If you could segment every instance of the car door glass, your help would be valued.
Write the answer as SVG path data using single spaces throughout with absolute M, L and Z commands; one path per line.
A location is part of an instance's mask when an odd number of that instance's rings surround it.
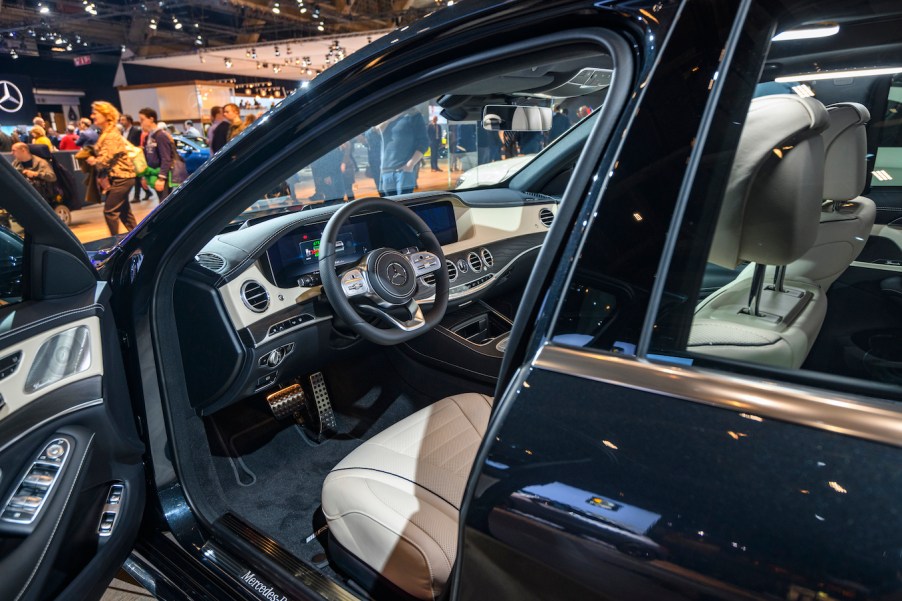
M 24 230 L 5 208 L 0 207 L 0 306 L 14 304 L 22 301 L 23 287 Z
M 780 67 L 765 71 L 750 102 L 735 105 L 745 112 L 743 129 L 726 160 L 721 155 L 720 181 L 709 172 L 695 180 L 662 294 L 649 337 L 648 357 L 653 361 L 714 367 L 734 372 L 766 376 L 891 398 L 902 396 L 902 324 L 897 297 L 902 298 L 902 274 L 894 261 L 865 258 L 899 256 L 896 228 L 881 218 L 880 202 L 896 183 L 900 131 L 902 79 L 892 73 L 874 75 L 868 35 L 855 41 L 826 36 L 771 42 L 767 62 Z M 823 57 L 842 48 L 849 60 L 810 67 L 805 58 L 814 46 Z M 882 25 L 863 14 L 842 28 L 866 27 L 879 38 Z M 713 130 L 707 143 L 727 145 L 727 131 Z M 894 245 L 896 254 L 882 252 Z M 876 162 L 869 151 L 877 147 Z

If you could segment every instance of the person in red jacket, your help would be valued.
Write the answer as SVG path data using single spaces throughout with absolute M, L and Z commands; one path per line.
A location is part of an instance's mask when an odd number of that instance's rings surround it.
M 79 150 L 79 148 L 76 144 L 77 137 L 75 133 L 75 128 L 72 124 L 67 127 L 67 133 L 60 138 L 59 150 Z

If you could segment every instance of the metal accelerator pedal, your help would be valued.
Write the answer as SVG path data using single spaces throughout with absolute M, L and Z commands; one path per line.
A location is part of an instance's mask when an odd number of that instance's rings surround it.
M 312 424 L 318 431 L 315 433 L 321 438 L 333 434 L 337 431 L 337 423 L 328 392 L 322 372 L 315 372 L 309 376 L 310 385 L 313 394 L 314 402 L 306 404 L 310 413 L 314 423 Z
M 306 396 L 300 384 L 293 384 L 267 396 L 266 399 L 268 406 L 276 419 L 294 418 L 303 423 L 301 411 L 307 403 Z

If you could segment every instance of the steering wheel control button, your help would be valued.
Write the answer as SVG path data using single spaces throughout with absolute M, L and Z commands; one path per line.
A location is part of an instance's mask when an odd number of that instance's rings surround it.
M 365 273 L 360 269 L 354 268 L 342 275 L 341 282 L 342 289 L 348 298 L 368 294 L 370 290 Z
M 418 252 L 413 254 L 409 255 L 410 261 L 414 268 L 415 273 L 418 277 L 437 270 L 440 266 L 440 261 L 438 257 L 432 253 Z

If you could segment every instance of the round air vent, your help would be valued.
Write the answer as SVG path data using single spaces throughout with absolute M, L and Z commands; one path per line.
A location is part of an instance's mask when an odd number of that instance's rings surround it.
M 490 251 L 486 248 L 480 249 L 480 255 L 484 264 L 487 268 L 491 268 L 494 263 L 494 259 Z
M 446 262 L 449 280 L 454 281 L 458 276 L 458 271 L 455 265 L 452 261 L 448 260 Z
M 480 257 L 474 252 L 470 252 L 467 257 L 468 262 L 470 266 L 474 272 L 480 272 L 483 266 Z
M 551 210 L 546 208 L 542 208 L 539 212 L 539 218 L 542 223 L 546 228 L 550 228 L 551 225 L 554 218 L 554 214 Z
M 243 283 L 240 289 L 240 296 L 245 305 L 251 310 L 258 313 L 266 310 L 269 305 L 269 294 L 262 285 L 255 281 L 250 280 Z
M 421 281 L 425 284 L 430 287 L 434 287 L 436 283 L 436 277 L 434 273 L 429 273 L 421 277 Z
M 226 267 L 226 260 L 220 255 L 215 253 L 205 252 L 197 254 L 196 258 L 197 262 L 203 267 L 214 272 L 220 273 Z

